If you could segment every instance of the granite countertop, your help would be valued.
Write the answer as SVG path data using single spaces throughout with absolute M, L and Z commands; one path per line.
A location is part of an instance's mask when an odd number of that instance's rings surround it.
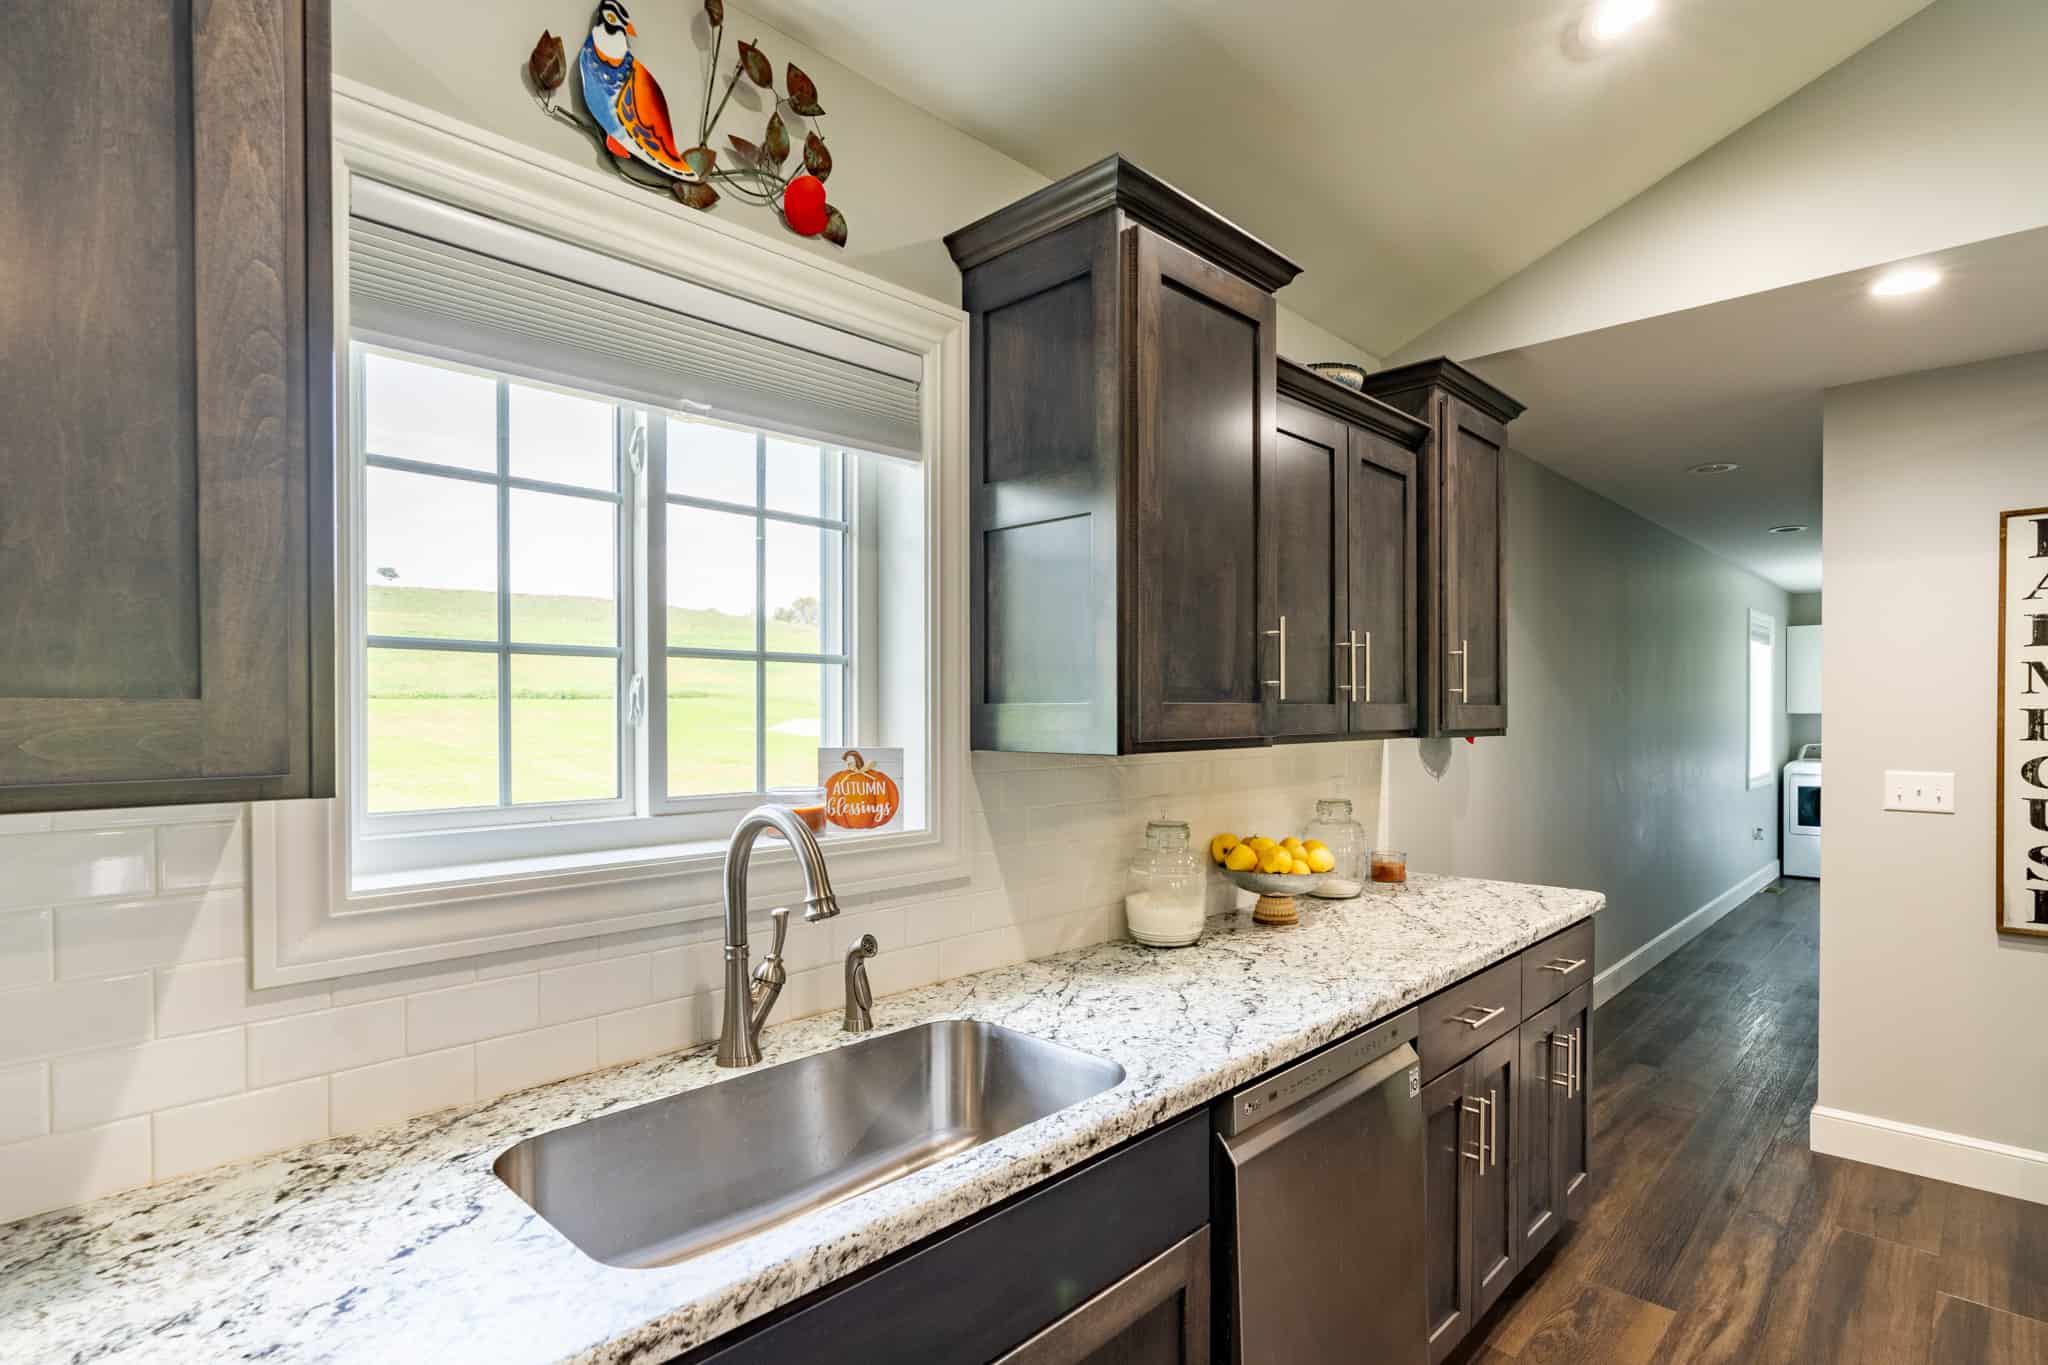
M 1216 918 L 1197 947 L 1162 952 L 1119 941 L 919 988 L 877 1002 L 877 1031 L 953 1016 L 981 1019 L 1106 1057 L 1127 1068 L 1124 1082 L 1075 1106 L 894 1182 L 671 1267 L 617 1270 L 585 1257 L 493 1176 L 492 1160 L 521 1137 L 724 1079 L 707 1045 L 98 1201 L 0 1229 L 0 1360 L 257 1359 L 292 1362 L 442 1360 L 639 1362 L 663 1360 L 802 1296 L 1589 916 L 1605 904 L 1600 893 L 1424 876 L 1398 894 L 1304 904 L 1301 925 L 1280 931 L 1252 925 L 1247 914 Z M 762 1039 L 768 1065 L 846 1043 L 837 1012 L 771 1026 Z

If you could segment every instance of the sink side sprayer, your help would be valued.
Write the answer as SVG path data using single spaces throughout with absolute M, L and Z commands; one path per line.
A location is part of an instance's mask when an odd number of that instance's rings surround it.
M 724 860 L 725 971 L 723 1021 L 715 1060 L 720 1067 L 748 1067 L 760 1062 L 759 1036 L 787 978 L 782 958 L 790 911 L 784 907 L 772 910 L 773 940 L 770 953 L 751 971 L 747 917 L 747 872 L 754 843 L 762 832 L 773 829 L 794 848 L 805 885 L 804 919 L 812 923 L 839 914 L 822 850 L 810 828 L 790 808 L 763 804 L 742 818 L 732 834 Z

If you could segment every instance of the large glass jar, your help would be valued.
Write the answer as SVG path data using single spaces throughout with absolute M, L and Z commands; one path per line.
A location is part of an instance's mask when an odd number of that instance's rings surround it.
M 1158 947 L 1187 946 L 1197 941 L 1203 931 L 1208 869 L 1200 855 L 1189 846 L 1189 827 L 1184 821 L 1154 820 L 1147 824 L 1143 845 L 1134 856 L 1128 874 L 1125 904 L 1128 931 L 1137 942 Z
M 1318 886 L 1313 894 L 1326 898 L 1346 898 L 1360 894 L 1364 880 L 1364 863 L 1367 841 L 1363 826 L 1353 817 L 1350 799 L 1334 798 L 1317 801 L 1315 818 L 1308 826 L 1304 840 L 1318 840 L 1326 846 L 1334 859 L 1334 867 Z

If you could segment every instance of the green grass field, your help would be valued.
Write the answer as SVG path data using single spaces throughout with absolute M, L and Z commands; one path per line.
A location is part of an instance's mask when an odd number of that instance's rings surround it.
M 368 668 L 369 806 L 378 812 L 496 804 L 497 668 L 493 655 L 372 648 Z M 616 795 L 616 665 L 605 659 L 513 656 L 511 675 L 511 786 L 514 803 L 602 799 Z M 754 790 L 754 663 L 671 657 L 668 671 L 669 791 L 678 796 Z M 768 786 L 815 783 L 820 699 L 823 665 L 772 663 L 765 666 Z M 494 639 L 496 605 L 492 593 L 374 586 L 369 593 L 369 633 L 436 639 Z M 513 639 L 540 644 L 614 644 L 614 605 L 601 599 L 513 595 Z M 675 608 L 669 612 L 670 640 L 698 647 L 748 649 L 755 643 L 752 616 Z M 818 628 L 770 621 L 766 641 L 771 650 L 818 652 Z

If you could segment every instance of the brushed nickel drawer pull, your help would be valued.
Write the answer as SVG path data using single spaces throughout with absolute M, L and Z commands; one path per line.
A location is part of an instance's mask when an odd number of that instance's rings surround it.
M 1283 701 L 1287 700 L 1287 616 L 1281 613 L 1278 620 L 1278 629 L 1264 631 L 1265 636 L 1278 636 L 1278 679 L 1267 680 L 1267 685 L 1277 687 L 1279 700 Z
M 1463 1023 L 1475 1031 L 1506 1012 L 1506 1006 L 1487 1008 L 1475 1006 L 1462 1013 L 1451 1017 L 1457 1022 Z M 1479 1017 L 1475 1018 L 1468 1017 L 1474 1010 L 1478 1011 Z
M 1561 976 L 1568 975 L 1586 965 L 1587 959 L 1572 959 L 1560 957 L 1555 958 L 1539 967 L 1539 970 L 1556 972 Z

